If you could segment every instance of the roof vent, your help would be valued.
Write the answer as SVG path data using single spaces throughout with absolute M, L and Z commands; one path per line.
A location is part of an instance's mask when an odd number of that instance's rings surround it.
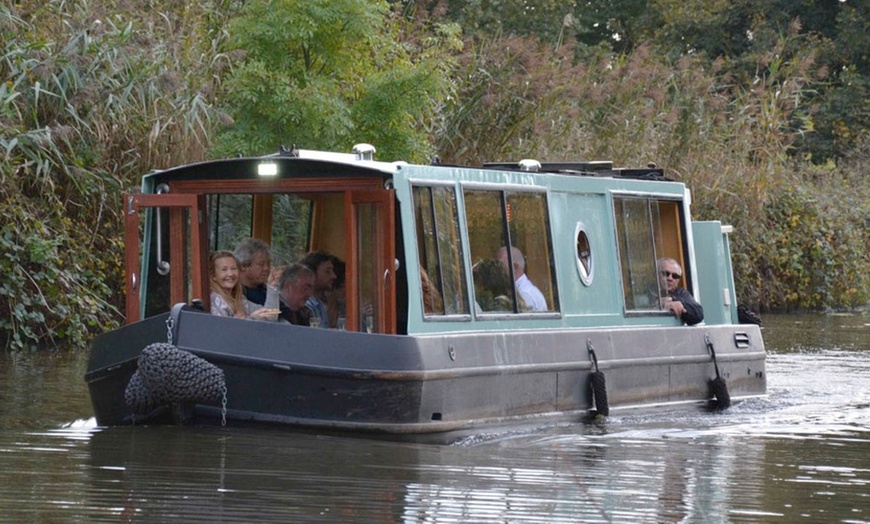
M 539 172 L 541 168 L 541 165 L 539 161 L 532 159 L 524 159 L 519 162 L 519 166 L 521 171 L 532 172 Z
M 354 145 L 352 151 L 356 156 L 357 160 L 372 161 L 375 153 L 377 149 L 372 145 L 364 143 Z

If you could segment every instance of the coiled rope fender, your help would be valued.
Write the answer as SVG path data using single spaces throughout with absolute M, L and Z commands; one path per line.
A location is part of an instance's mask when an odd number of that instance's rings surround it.
M 598 415 L 609 416 L 609 409 L 606 388 L 606 383 L 604 374 L 599 370 L 597 358 L 591 340 L 587 339 L 587 348 L 594 366 L 594 371 L 590 374 L 589 383 L 589 388 L 592 394 L 592 402 L 595 406 L 595 412 L 592 414 L 593 418 Z
M 721 377 L 716 359 L 715 350 L 708 334 L 705 334 L 705 342 L 711 354 L 716 375 L 714 379 L 709 380 L 709 389 L 710 395 L 714 400 L 712 404 L 715 410 L 723 410 L 731 406 L 731 402 L 730 397 L 725 380 Z
M 134 415 L 145 415 L 160 407 L 180 402 L 199 403 L 208 403 L 218 401 L 225 391 L 226 384 L 223 370 L 201 358 L 168 343 L 153 343 L 143 349 L 138 362 L 138 368 L 131 378 L 125 390 L 125 403 Z

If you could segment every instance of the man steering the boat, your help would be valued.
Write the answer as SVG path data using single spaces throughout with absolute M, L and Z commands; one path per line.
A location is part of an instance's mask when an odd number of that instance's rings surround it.
M 704 315 L 703 308 L 685 288 L 679 286 L 682 276 L 682 270 L 679 263 L 675 259 L 665 257 L 658 259 L 657 266 L 660 290 L 667 293 L 660 299 L 661 307 L 672 312 L 676 318 L 680 319 L 688 325 L 694 325 L 703 321 Z

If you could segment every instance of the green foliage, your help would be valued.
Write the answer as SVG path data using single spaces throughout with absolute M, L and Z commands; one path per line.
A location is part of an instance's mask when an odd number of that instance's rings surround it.
M 53 1 L 21 2 L 0 8 L 0 77 L 7 79 L 0 87 L 0 209 L 5 218 L 0 253 L 4 282 L 0 305 L 3 338 L 7 348 L 19 350 L 62 341 L 75 346 L 82 345 L 88 336 L 118 322 L 123 290 L 120 192 L 136 185 L 142 172 L 202 158 L 212 120 L 206 96 L 212 76 L 202 73 L 214 64 L 191 62 L 191 58 L 204 56 L 171 37 L 177 28 L 202 25 L 213 5 L 197 9 L 179 7 L 177 12 L 123 14 L 99 3 Z M 219 38 L 204 41 L 212 49 Z
M 742 293 L 750 300 L 775 310 L 795 310 L 850 309 L 866 304 L 870 299 L 870 276 L 865 269 L 870 266 L 867 226 L 870 222 L 870 212 L 855 213 L 852 206 L 861 202 L 854 195 L 854 187 L 830 173 L 817 172 L 778 193 L 767 208 L 766 222 L 760 225 L 760 233 L 752 246 L 738 246 L 747 256 L 747 262 L 758 270 L 754 288 L 743 288 Z M 827 190 L 823 193 L 817 189 L 821 185 Z
M 509 0 L 465 0 L 446 2 L 439 0 L 415 2 L 416 16 L 428 16 L 443 17 L 459 24 L 466 33 L 486 38 L 490 38 L 502 35 L 509 37 L 534 35 L 552 45 L 557 44 L 571 34 L 575 22 L 572 16 L 576 2 L 572 0 L 525 0 L 521 1 Z
M 392 15 L 386 2 L 369 0 L 317 1 L 274 0 L 248 3 L 230 27 L 239 62 L 224 84 L 224 102 L 233 123 L 222 132 L 217 154 L 263 154 L 275 151 L 279 145 L 294 143 L 303 148 L 344 151 L 356 142 L 376 143 L 381 157 L 423 160 L 432 152 L 426 125 L 434 120 L 442 101 L 450 94 L 449 55 L 445 51 L 459 44 L 449 27 L 435 26 L 426 39 L 408 40 L 404 45 L 397 39 L 407 22 Z
M 73 226 L 68 218 L 59 214 L 60 210 L 28 210 L 18 205 L 2 204 L 0 212 L 7 220 L 0 230 L 0 271 L 4 276 L 0 289 L 0 330 L 6 334 L 5 348 L 16 350 L 35 349 L 46 344 L 61 340 L 73 345 L 83 345 L 91 333 L 107 329 L 113 324 L 113 317 L 119 313 L 110 302 L 112 294 L 104 275 L 118 269 L 117 264 L 107 268 L 108 261 L 122 259 L 120 243 L 116 240 L 107 245 L 91 230 Z M 66 226 L 62 231 L 53 230 L 47 224 Z M 116 258 L 106 257 L 106 252 L 113 253 Z

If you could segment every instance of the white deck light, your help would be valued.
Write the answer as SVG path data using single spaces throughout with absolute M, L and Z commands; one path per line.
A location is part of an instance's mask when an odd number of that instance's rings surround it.
M 278 173 L 278 167 L 276 163 L 272 162 L 266 162 L 258 164 L 257 171 L 258 175 L 266 177 L 276 176 Z

